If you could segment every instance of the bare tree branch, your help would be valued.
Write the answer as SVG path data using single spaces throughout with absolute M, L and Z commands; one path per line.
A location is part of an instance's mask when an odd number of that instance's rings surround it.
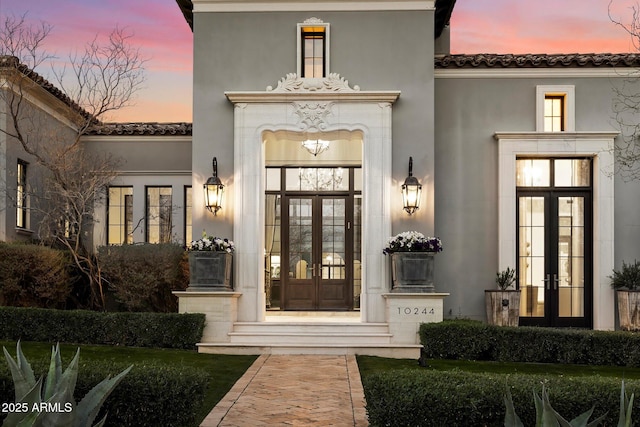
M 612 106 L 615 120 L 621 132 L 620 137 L 616 139 L 614 150 L 616 165 L 616 171 L 625 181 L 640 180 L 640 72 L 633 70 L 623 75 L 613 83 L 614 98 Z M 635 50 L 640 52 L 640 7 L 637 3 L 629 7 L 630 15 L 628 22 L 614 15 L 612 11 L 614 0 L 610 0 L 608 8 L 609 19 L 628 34 Z
M 117 175 L 119 160 L 107 155 L 89 155 L 84 148 L 81 139 L 109 113 L 129 105 L 145 80 L 144 59 L 138 50 L 130 45 L 132 35 L 117 27 L 110 35 L 106 43 L 101 44 L 98 36 L 88 43 L 82 55 L 72 55 L 69 59 L 69 75 L 66 68 L 54 72 L 57 85 L 53 85 L 38 74 L 37 68 L 54 58 L 41 47 L 52 29 L 47 23 L 31 24 L 23 17 L 5 17 L 0 30 L 0 96 L 5 105 L 0 114 L 5 115 L 10 126 L 0 128 L 10 143 L 16 144 L 23 150 L 26 160 L 39 166 L 39 182 L 31 182 L 29 188 L 30 209 L 39 219 L 38 238 L 51 245 L 62 246 L 69 251 L 76 266 L 86 277 L 91 295 L 90 307 L 97 308 L 104 306 L 103 281 L 101 275 L 99 261 L 93 253 L 89 233 L 95 221 L 94 212 L 104 201 L 106 188 Z

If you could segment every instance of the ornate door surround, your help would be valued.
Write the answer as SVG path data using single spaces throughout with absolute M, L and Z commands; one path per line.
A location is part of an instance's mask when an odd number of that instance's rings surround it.
M 350 87 L 348 81 L 334 73 L 322 79 L 304 79 L 292 73 L 281 79 L 276 88 L 269 86 L 266 91 L 238 92 L 225 92 L 226 97 L 234 104 L 234 178 L 227 191 L 234 196 L 234 238 L 237 249 L 235 256 L 235 290 L 242 293 L 238 303 L 238 321 L 263 321 L 265 314 L 264 271 L 264 170 L 265 166 L 263 136 L 264 131 L 323 132 L 342 130 L 362 132 L 363 206 L 362 277 L 361 318 L 362 322 L 385 322 L 385 300 L 382 295 L 387 292 L 388 265 L 384 261 L 381 249 L 391 232 L 392 150 L 392 105 L 400 95 L 400 91 L 361 91 L 358 86 Z

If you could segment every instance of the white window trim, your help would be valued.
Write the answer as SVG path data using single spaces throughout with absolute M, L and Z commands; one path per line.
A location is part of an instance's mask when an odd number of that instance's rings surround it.
M 330 72 L 330 23 L 325 23 L 321 20 L 317 18 L 310 18 L 301 23 L 297 23 L 297 70 L 298 76 L 302 76 L 302 66 L 303 68 L 302 59 L 302 27 L 308 26 L 321 27 L 325 28 L 325 49 L 324 56 L 325 74 L 324 78 L 328 76 Z
M 494 136 L 499 142 L 499 270 L 516 266 L 516 157 L 593 157 L 593 328 L 600 330 L 613 330 L 615 325 L 614 314 L 614 293 L 610 286 L 608 276 L 614 267 L 614 211 L 613 144 L 618 132 L 496 132 Z
M 545 98 L 547 95 L 564 96 L 565 100 L 565 109 L 564 113 L 565 123 L 565 129 L 563 132 L 575 132 L 575 86 L 571 85 L 538 85 L 536 88 L 536 132 L 544 132 L 544 110 Z

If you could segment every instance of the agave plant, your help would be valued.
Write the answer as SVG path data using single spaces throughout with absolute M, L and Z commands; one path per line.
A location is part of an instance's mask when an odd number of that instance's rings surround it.
M 4 354 L 12 374 L 15 391 L 15 407 L 19 409 L 9 414 L 3 423 L 3 427 L 18 426 L 22 427 L 41 426 L 82 427 L 91 427 L 102 405 L 111 392 L 130 370 L 131 366 L 113 378 L 108 377 L 91 389 L 77 405 L 73 396 L 76 384 L 80 349 L 76 352 L 75 356 L 63 373 L 62 367 L 59 344 L 52 348 L 51 360 L 46 380 L 41 377 L 36 381 L 32 368 L 21 350 L 19 340 L 16 347 L 16 361 L 12 358 L 8 351 L 3 347 Z M 104 425 L 106 419 L 106 415 L 93 426 L 100 427 Z
M 594 427 L 600 424 L 604 419 L 606 414 L 590 422 L 589 419 L 593 413 L 594 407 L 578 416 L 570 421 L 568 421 L 557 412 L 551 405 L 549 400 L 548 391 L 543 383 L 541 396 L 534 392 L 534 398 L 536 410 L 536 427 Z M 629 398 L 626 394 L 624 382 L 623 380 L 621 389 L 619 421 L 617 427 L 631 427 L 631 417 L 634 395 Z M 516 413 L 508 385 L 504 399 L 506 407 L 505 421 L 504 422 L 505 427 L 524 427 L 524 425 Z

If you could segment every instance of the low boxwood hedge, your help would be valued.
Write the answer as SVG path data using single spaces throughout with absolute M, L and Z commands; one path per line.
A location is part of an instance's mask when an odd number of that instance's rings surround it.
M 196 344 L 201 341 L 204 325 L 205 315 L 196 313 L 183 314 L 171 313 L 111 313 L 76 310 L 55 310 L 32 308 L 0 307 L 0 340 L 13 340 L 72 343 L 160 348 L 194 349 Z
M 470 373 L 459 371 L 418 370 L 386 371 L 365 376 L 363 380 L 369 424 L 373 426 L 504 426 L 505 406 L 504 398 L 506 386 L 510 387 L 516 411 L 525 425 L 535 425 L 535 408 L 533 393 L 541 394 L 541 383 L 545 382 L 553 408 L 569 421 L 595 405 L 592 419 L 606 413 L 606 419 L 603 425 L 617 425 L 621 383 L 620 379 L 595 377 L 544 377 L 535 375 Z M 628 395 L 640 396 L 640 380 L 627 380 L 625 385 Z M 640 423 L 640 400 L 634 399 L 633 422 Z
M 100 414 L 96 419 L 100 419 L 106 411 L 107 415 L 106 426 L 169 427 L 182 427 L 195 424 L 195 415 L 202 405 L 210 379 L 209 372 L 191 367 L 160 365 L 134 365 L 133 369 L 128 373 L 103 404 Z M 126 368 L 127 364 L 110 362 L 83 361 L 81 354 L 78 377 L 74 398 L 77 402 L 83 398 L 89 390 L 108 376 L 114 376 Z M 0 364 L 0 402 L 14 402 L 14 391 L 12 377 L 5 364 Z M 47 361 L 38 361 L 32 364 L 37 377 L 47 373 Z M 0 419 L 5 418 L 0 413 Z
M 421 324 L 420 337 L 423 347 L 420 361 L 431 358 L 440 359 L 501 361 L 621 366 L 640 367 L 640 334 L 620 331 L 603 331 L 525 327 L 506 327 L 489 325 L 478 321 L 462 320 L 452 320 L 439 323 Z

